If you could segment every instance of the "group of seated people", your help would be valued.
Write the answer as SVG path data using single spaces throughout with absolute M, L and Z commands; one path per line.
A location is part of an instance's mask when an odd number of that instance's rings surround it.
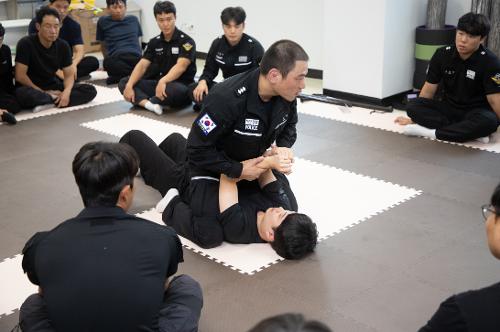
M 305 85 L 309 57 L 301 46 L 290 40 L 278 40 L 265 51 L 255 39 L 243 33 L 245 13 L 240 7 L 227 7 L 221 13 L 224 35 L 213 41 L 201 79 L 195 84 L 195 41 L 175 26 L 176 10 L 171 1 L 158 1 L 153 9 L 161 34 L 150 40 L 143 55 L 139 43 L 141 30 L 137 20 L 125 15 L 126 0 L 107 0 L 110 15 L 99 18 L 96 39 L 103 41 L 104 65 L 111 82 L 117 83 L 125 99 L 160 115 L 165 107 L 179 107 L 193 102 L 200 112 L 194 121 L 187 139 L 174 133 L 157 146 L 145 133 L 135 130 L 126 133 L 118 143 L 97 142 L 85 144 L 73 159 L 73 172 L 85 207 L 81 213 L 50 231 L 34 234 L 23 250 L 23 267 L 31 282 L 39 286 L 39 292 L 29 297 L 21 307 L 19 324 L 24 331 L 196 331 L 203 304 L 202 289 L 198 282 L 186 275 L 172 277 L 183 259 L 179 234 L 204 248 L 213 248 L 225 241 L 233 243 L 268 243 L 284 259 L 300 259 L 315 251 L 318 235 L 315 223 L 306 215 L 298 212 L 298 205 L 286 175 L 292 171 L 294 156 L 292 147 L 297 138 L 297 97 Z M 459 123 L 468 140 L 487 136 L 498 126 L 500 79 L 498 59 L 479 43 L 489 29 L 483 15 L 467 14 L 459 20 L 456 46 L 440 49 L 432 59 L 426 85 L 408 113 L 412 120 L 396 119 L 409 128 L 419 122 L 418 114 L 428 112 L 424 99 L 435 93 L 438 81 L 446 80 L 444 102 L 460 104 L 464 99 L 453 99 L 458 88 L 468 90 L 466 101 L 474 98 L 474 113 L 462 104 L 463 117 L 443 120 L 442 108 L 435 107 L 434 117 L 442 116 L 440 124 Z M 15 74 L 17 88 L 10 86 L 8 98 L 16 97 L 21 108 L 55 105 L 62 107 L 87 102 L 95 97 L 95 87 L 74 82 L 95 68 L 95 60 L 83 57 L 78 40 L 71 47 L 59 37 L 60 21 L 66 23 L 67 1 L 55 0 L 38 11 L 35 20 L 36 33 L 21 39 L 17 47 Z M 163 195 L 156 206 L 167 228 L 128 214 L 135 192 L 134 180 L 138 171 L 147 183 Z M 454 302 L 454 316 L 441 320 L 440 310 L 422 331 L 442 331 L 442 326 L 459 321 L 465 326 L 478 317 L 463 314 L 468 310 L 475 315 L 473 305 L 482 298 L 464 296 Z M 497 187 L 490 205 L 486 206 L 488 232 L 495 234 L 500 201 Z M 120 33 L 134 38 L 128 48 L 119 47 Z M 220 68 L 226 80 L 217 84 L 213 81 Z M 491 249 L 495 255 L 500 242 L 492 235 Z M 445 136 L 457 141 L 464 136 Z M 483 131 L 486 121 L 491 131 Z M 473 75 L 469 66 L 477 67 Z

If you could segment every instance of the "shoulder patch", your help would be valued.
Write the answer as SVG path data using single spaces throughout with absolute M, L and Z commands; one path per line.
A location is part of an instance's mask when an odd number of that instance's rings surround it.
M 204 114 L 198 121 L 198 125 L 205 135 L 207 135 L 213 130 L 217 127 L 216 123 L 212 120 L 208 114 Z
M 495 83 L 500 86 L 500 73 L 495 73 L 497 74 L 491 77 L 491 78 L 493 81 Z
M 239 97 L 246 93 L 247 89 L 245 86 L 242 86 L 235 90 L 236 95 Z
M 193 45 L 191 43 L 187 42 L 182 45 L 182 46 L 186 51 L 190 51 L 192 49 Z

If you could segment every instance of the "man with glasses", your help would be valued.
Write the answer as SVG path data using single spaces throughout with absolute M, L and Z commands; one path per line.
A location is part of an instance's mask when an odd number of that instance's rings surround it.
M 489 332 L 498 332 L 500 325 L 500 282 L 478 290 L 469 291 L 451 296 L 442 303 L 437 311 L 425 326 L 420 329 L 419 332 L 470 332 L 474 331 Z M 487 236 L 487 240 L 490 251 L 495 258 L 500 259 L 500 183 L 492 195 L 490 204 L 483 205 L 481 208 L 484 219 Z
M 24 37 L 18 42 L 16 53 L 15 78 L 17 86 L 16 95 L 22 109 L 33 109 L 33 113 L 47 108 L 75 106 L 87 103 L 94 99 L 97 93 L 94 86 L 87 84 L 75 84 L 75 76 L 70 47 L 64 40 L 59 39 L 60 19 L 58 11 L 47 6 L 39 9 L 36 14 L 36 26 L 39 33 Z M 63 70 L 64 80 L 59 79 L 56 75 L 57 70 Z

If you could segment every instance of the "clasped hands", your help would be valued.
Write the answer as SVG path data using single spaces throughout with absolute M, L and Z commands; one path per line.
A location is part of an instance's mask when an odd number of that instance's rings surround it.
M 252 181 L 259 178 L 261 174 L 270 169 L 273 169 L 287 175 L 291 173 L 294 160 L 293 150 L 285 147 L 278 147 L 273 144 L 270 149 L 265 152 L 263 156 L 243 161 L 242 160 L 243 169 L 239 180 L 245 180 Z

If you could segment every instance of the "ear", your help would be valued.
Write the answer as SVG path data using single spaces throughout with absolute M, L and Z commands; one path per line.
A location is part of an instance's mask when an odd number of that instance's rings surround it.
M 35 23 L 36 30 L 39 31 L 40 31 L 40 27 L 41 27 L 39 23 Z
M 487 38 L 487 36 L 485 36 L 481 38 L 480 43 L 483 44 L 484 44 Z
M 120 192 L 118 199 L 117 205 L 126 211 L 130 206 L 132 202 L 133 194 L 133 193 L 132 189 L 130 185 L 125 185 Z
M 267 76 L 269 81 L 273 84 L 275 84 L 279 82 L 282 78 L 282 76 L 278 69 L 274 68 L 273 68 L 268 72 Z
M 274 240 L 274 231 L 270 230 L 272 231 L 268 231 L 267 233 L 268 237 L 268 242 L 273 242 Z

